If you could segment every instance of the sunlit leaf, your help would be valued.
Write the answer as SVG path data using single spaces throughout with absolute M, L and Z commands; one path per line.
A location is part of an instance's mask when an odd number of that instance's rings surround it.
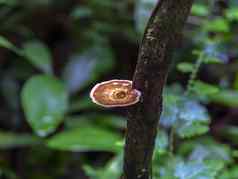
M 206 5 L 198 4 L 194 4 L 192 7 L 191 13 L 194 15 L 199 16 L 207 16 L 209 13 L 208 7 Z
M 210 21 L 206 23 L 205 28 L 205 30 L 213 32 L 229 32 L 230 29 L 229 24 L 225 19 L 221 18 L 216 18 L 218 19 L 210 20 Z
M 236 20 L 237 22 L 238 18 L 238 8 L 236 7 L 232 7 L 226 10 L 226 17 L 230 20 Z
M 185 73 L 189 73 L 194 71 L 194 64 L 190 63 L 182 62 L 184 63 L 180 63 L 177 65 L 177 69 L 182 72 Z
M 39 75 L 33 77 L 27 81 L 23 88 L 21 96 L 23 108 L 28 122 L 36 133 L 41 136 L 45 136 L 50 133 L 54 131 L 62 120 L 64 119 L 64 115 L 66 111 L 68 106 L 67 95 L 66 91 L 62 83 L 57 79 L 51 76 L 43 75 Z

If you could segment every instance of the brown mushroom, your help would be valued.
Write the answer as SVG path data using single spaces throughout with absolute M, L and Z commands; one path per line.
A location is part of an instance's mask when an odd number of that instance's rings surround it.
M 117 80 L 112 80 L 99 83 L 95 85 L 92 89 L 90 93 L 90 96 L 93 102 L 101 106 L 106 107 L 121 107 L 128 106 L 132 105 L 136 103 L 140 100 L 141 92 L 137 90 L 132 88 L 132 81 L 126 80 L 119 80 L 115 79 Z

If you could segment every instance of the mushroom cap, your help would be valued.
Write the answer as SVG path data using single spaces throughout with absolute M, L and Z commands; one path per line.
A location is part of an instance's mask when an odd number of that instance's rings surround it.
M 119 80 L 115 79 L 117 80 L 111 80 L 99 83 L 95 85 L 92 89 L 90 93 L 90 96 L 93 102 L 101 106 L 106 107 L 121 107 L 128 106 L 132 105 L 136 103 L 140 100 L 141 92 L 137 90 L 132 88 L 132 81 L 126 80 Z

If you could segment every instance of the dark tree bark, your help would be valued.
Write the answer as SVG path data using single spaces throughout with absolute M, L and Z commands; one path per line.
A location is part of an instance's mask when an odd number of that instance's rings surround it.
M 126 145 L 125 147 L 123 179 L 149 179 L 151 176 L 151 165 L 155 139 L 157 132 L 157 127 L 162 109 L 162 93 L 166 80 L 172 53 L 175 47 L 191 8 L 193 0 L 159 0 L 152 14 L 144 34 L 139 54 L 137 67 L 134 75 L 133 84 L 134 87 L 142 92 L 142 97 L 140 103 L 129 109 L 129 119 L 127 123 Z

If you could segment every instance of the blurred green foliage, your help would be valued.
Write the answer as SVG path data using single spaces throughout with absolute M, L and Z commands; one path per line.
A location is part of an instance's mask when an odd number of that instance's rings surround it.
M 135 67 L 139 44 L 148 19 L 157 0 L 119 1 L 101 0 L 75 1 L 71 0 L 0 0 L 0 79 L 0 96 L 1 100 L 0 121 L 1 126 L 0 139 L 0 178 L 13 179 L 57 179 L 61 178 L 82 179 L 118 179 L 122 172 L 123 151 L 126 120 L 125 109 L 111 109 L 106 110 L 92 103 L 88 95 L 92 86 L 99 81 L 115 78 L 131 79 Z M 236 0 L 224 1 L 220 0 L 202 1 L 197 0 L 194 4 L 183 34 L 184 37 L 176 51 L 167 86 L 164 93 L 164 107 L 158 128 L 158 134 L 156 140 L 152 171 L 155 179 L 238 179 L 237 149 L 238 143 L 238 129 L 237 125 L 238 109 L 238 38 L 237 34 L 238 20 L 238 4 Z

